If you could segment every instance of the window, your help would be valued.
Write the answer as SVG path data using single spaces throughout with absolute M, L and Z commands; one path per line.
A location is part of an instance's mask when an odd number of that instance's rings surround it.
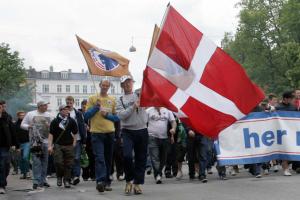
M 62 91 L 62 85 L 57 85 L 57 93 L 61 93 Z
M 70 93 L 70 85 L 66 85 L 66 93 Z
M 79 107 L 80 105 L 80 99 L 75 99 L 75 107 Z
M 49 78 L 49 72 L 47 71 L 43 71 L 41 72 L 41 76 L 44 80 L 45 79 Z
M 115 87 L 112 83 L 111 86 L 111 94 L 115 94 Z
M 83 85 L 83 93 L 86 94 L 87 92 L 87 85 Z
M 57 98 L 57 105 L 58 107 L 62 105 L 62 98 Z
M 64 79 L 68 79 L 68 72 L 61 72 L 61 78 Z
M 42 92 L 45 93 L 49 93 L 49 85 L 47 84 L 43 84 L 42 87 Z
M 91 87 L 91 93 L 95 93 L 95 86 L 93 84 Z
M 79 93 L 79 85 L 75 85 L 75 93 Z

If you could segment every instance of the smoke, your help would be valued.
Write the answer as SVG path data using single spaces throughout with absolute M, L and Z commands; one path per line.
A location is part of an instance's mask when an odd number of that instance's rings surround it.
M 27 112 L 36 109 L 30 104 L 32 101 L 32 90 L 35 87 L 29 84 L 25 84 L 27 85 L 22 86 L 13 96 L 6 98 L 7 109 L 6 109 L 9 114 L 12 115 L 13 118 L 16 119 L 16 113 L 19 111 L 23 111 Z

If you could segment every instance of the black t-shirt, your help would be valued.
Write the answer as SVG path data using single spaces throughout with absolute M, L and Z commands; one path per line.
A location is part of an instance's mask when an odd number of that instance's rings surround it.
M 65 131 L 59 126 L 62 120 L 60 117 L 57 117 L 51 122 L 50 127 L 50 134 L 54 135 L 53 136 L 53 144 L 65 145 L 69 145 L 73 144 L 73 135 L 77 134 L 78 130 L 77 125 L 75 120 L 70 117 L 68 117 L 66 122 Z M 62 132 L 62 136 L 58 139 L 58 138 Z
M 29 133 L 28 131 L 23 129 L 20 127 L 22 120 L 18 119 L 16 123 L 15 122 L 16 135 L 18 143 L 20 143 L 20 144 L 29 142 Z

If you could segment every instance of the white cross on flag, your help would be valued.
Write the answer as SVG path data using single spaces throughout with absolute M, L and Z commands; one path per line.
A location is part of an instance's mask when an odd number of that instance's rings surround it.
M 218 47 L 185 19 L 171 6 L 168 6 L 165 18 L 159 35 L 145 69 L 141 94 L 141 106 L 162 106 L 179 113 L 188 118 L 190 124 L 195 131 L 212 138 L 216 138 L 219 132 L 247 114 L 265 97 L 260 88 L 253 84 L 246 74 L 243 68 L 219 47 Z

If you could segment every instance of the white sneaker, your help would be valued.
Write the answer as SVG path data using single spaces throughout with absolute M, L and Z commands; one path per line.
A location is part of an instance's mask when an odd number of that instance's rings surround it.
M 156 178 L 156 184 L 161 184 L 162 183 L 161 178 L 161 176 L 159 174 Z
M 278 165 L 274 165 L 274 169 L 273 167 L 274 172 L 278 172 L 279 168 L 278 169 Z
M 234 169 L 231 169 L 230 174 L 231 172 L 231 176 L 236 176 L 236 173 Z
M 118 179 L 119 181 L 123 181 L 125 179 L 125 175 L 123 174 L 119 176 Z
M 262 177 L 261 174 L 259 174 L 254 177 L 258 178 L 261 178 Z
M 30 194 L 42 192 L 43 192 L 46 190 L 42 187 L 37 187 L 36 189 L 32 189 L 34 190 L 27 192 Z
M 267 169 L 264 170 L 264 175 L 269 175 L 269 170 Z
M 6 193 L 5 189 L 1 187 L 0 190 L 0 194 L 5 194 Z
M 291 176 L 292 175 L 289 170 L 290 169 L 286 169 L 285 171 L 284 169 L 284 176 Z
M 182 171 L 179 170 L 177 173 L 176 178 L 177 179 L 179 180 L 182 179 L 183 175 Z
M 213 172 L 211 168 L 210 168 L 208 169 L 207 170 L 208 175 L 209 174 L 213 174 Z

